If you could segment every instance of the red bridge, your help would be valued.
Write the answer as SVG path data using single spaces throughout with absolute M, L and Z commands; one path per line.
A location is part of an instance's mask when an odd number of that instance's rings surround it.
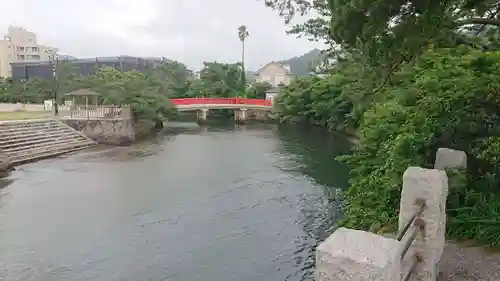
M 185 98 L 171 99 L 171 101 L 179 111 L 197 111 L 199 121 L 205 120 L 210 109 L 231 109 L 235 110 L 234 116 L 237 121 L 245 121 L 247 118 L 247 110 L 251 110 L 252 112 L 259 111 L 270 111 L 272 108 L 272 101 L 263 99 L 255 99 L 234 97 L 228 98 L 208 98 L 203 97 L 199 98 Z
M 201 97 L 199 98 L 185 98 L 171 99 L 172 103 L 180 109 L 185 108 L 185 106 L 193 106 L 197 107 L 200 105 L 206 105 L 212 107 L 232 105 L 231 108 L 237 107 L 241 105 L 247 106 L 266 107 L 272 107 L 272 101 L 263 99 L 255 99 L 234 97 L 228 98 L 211 98 Z

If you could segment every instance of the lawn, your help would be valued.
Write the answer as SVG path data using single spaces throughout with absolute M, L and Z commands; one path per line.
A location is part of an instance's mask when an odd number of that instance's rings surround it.
M 19 111 L 17 112 L 0 112 L 0 121 L 7 120 L 21 120 L 36 119 L 40 119 L 52 117 L 53 115 L 52 111 L 41 111 L 31 112 L 23 111 Z

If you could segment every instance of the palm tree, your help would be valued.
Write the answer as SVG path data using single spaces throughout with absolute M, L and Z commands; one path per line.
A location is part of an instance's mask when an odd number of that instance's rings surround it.
M 243 91 L 245 91 L 245 87 L 246 83 L 245 78 L 244 56 L 245 52 L 245 41 L 246 39 L 249 35 L 249 33 L 245 25 L 240 25 L 238 29 L 238 34 L 239 38 L 242 43 L 242 50 L 241 67 L 242 65 L 241 79 L 243 87 Z

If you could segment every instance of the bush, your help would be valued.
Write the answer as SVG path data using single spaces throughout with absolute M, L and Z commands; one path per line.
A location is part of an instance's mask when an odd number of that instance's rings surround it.
M 449 215 L 448 234 L 457 238 L 470 238 L 498 247 L 500 243 L 495 234 L 500 228 L 500 196 L 498 188 L 500 177 L 500 52 L 486 52 L 463 47 L 446 49 L 429 49 L 416 63 L 404 65 L 380 91 L 373 91 L 377 84 L 371 75 L 362 76 L 356 73 L 357 65 L 334 70 L 330 76 L 324 79 L 313 77 L 298 79 L 287 87 L 278 99 L 276 109 L 282 120 L 297 119 L 322 122 L 330 128 L 338 130 L 355 129 L 359 139 L 351 155 L 339 157 L 351 167 L 350 187 L 345 193 L 344 220 L 342 226 L 374 231 L 396 230 L 403 173 L 410 166 L 433 167 L 437 148 L 444 147 L 466 151 L 469 159 L 468 171 L 450 170 L 450 193 L 447 206 Z
M 500 148 L 500 119 L 497 115 L 500 111 L 500 84 L 497 78 L 500 74 L 500 52 L 484 52 L 469 50 L 444 49 L 428 51 L 413 69 L 411 80 L 398 86 L 389 87 L 388 94 L 394 97 L 391 101 L 377 104 L 364 114 L 363 122 L 359 129 L 359 145 L 351 156 L 342 157 L 352 168 L 352 178 L 351 185 L 345 196 L 346 202 L 346 220 L 342 223 L 346 226 L 370 229 L 374 223 L 391 228 L 397 224 L 400 193 L 402 184 L 402 174 L 408 166 L 432 167 L 436 151 L 440 147 L 452 148 L 466 151 L 470 156 L 468 175 L 463 177 L 465 184 L 453 189 L 448 204 L 450 219 L 448 226 L 449 234 L 459 238 L 471 238 L 500 247 L 498 239 L 490 240 L 492 233 L 500 229 L 499 213 L 500 197 L 493 193 L 498 192 L 498 180 Z

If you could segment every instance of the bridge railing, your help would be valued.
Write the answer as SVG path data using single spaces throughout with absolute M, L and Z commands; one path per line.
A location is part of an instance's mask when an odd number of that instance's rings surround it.
M 74 106 L 70 108 L 69 117 L 71 119 L 127 119 L 131 118 L 131 111 L 129 105 L 118 106 L 112 105 L 101 105 L 99 106 Z
M 408 281 L 412 280 L 427 281 L 436 281 L 438 274 L 438 264 L 441 258 L 445 243 L 446 213 L 446 201 L 448 193 L 448 178 L 444 169 L 453 167 L 466 168 L 466 157 L 465 152 L 442 148 L 437 153 L 434 169 L 426 169 L 418 167 L 408 167 L 403 176 L 403 183 L 401 195 L 398 234 L 393 238 L 368 232 L 344 228 L 339 228 L 325 241 L 318 246 L 316 256 L 316 281 Z
M 188 105 L 223 104 L 242 104 L 246 105 L 267 106 L 272 106 L 272 101 L 263 99 L 239 98 L 240 97 L 222 98 L 213 98 L 200 97 L 196 98 L 180 98 L 171 100 L 174 105 Z

